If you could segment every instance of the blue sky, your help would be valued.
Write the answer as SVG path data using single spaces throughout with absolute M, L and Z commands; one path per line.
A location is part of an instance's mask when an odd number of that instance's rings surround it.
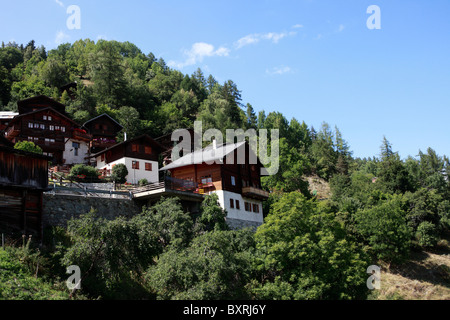
M 0 40 L 27 44 L 32 39 L 49 50 L 64 42 L 73 42 L 82 38 L 129 41 L 135 44 L 145 53 L 153 52 L 157 57 L 162 57 L 172 67 L 186 74 L 190 74 L 200 67 L 206 75 L 212 74 L 220 83 L 232 79 L 242 92 L 243 104 L 251 103 L 256 111 L 281 111 L 289 120 L 294 117 L 318 129 L 323 121 L 339 128 L 356 156 L 365 157 L 377 155 L 384 135 L 403 159 L 431 147 L 440 155 L 450 155 L 448 123 L 450 116 L 450 0 L 390 0 L 300 0 L 292 1 L 274 0 L 244 1 L 226 0 L 204 1 L 196 0 L 182 1 L 168 0 L 138 1 L 22 0 L 8 1 L 0 0 Z M 378 5 L 381 11 L 381 30 L 369 30 L 365 24 L 370 15 L 366 12 L 369 5 Z M 81 30 L 69 30 L 65 24 L 70 15 L 65 12 L 70 5 L 79 5 L 81 16 Z

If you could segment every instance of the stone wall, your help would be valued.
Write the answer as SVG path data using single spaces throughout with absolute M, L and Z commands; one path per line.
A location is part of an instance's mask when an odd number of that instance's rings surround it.
M 250 228 L 256 231 L 256 230 L 262 223 L 245 220 L 229 218 L 227 216 L 226 221 L 227 225 L 231 228 L 229 229 L 237 230 L 246 228 Z
M 67 221 L 73 217 L 76 218 L 83 214 L 88 213 L 92 208 L 96 209 L 99 215 L 104 218 L 112 220 L 120 216 L 130 217 L 140 213 L 141 209 L 133 200 L 125 199 L 117 199 L 89 197 L 69 195 L 51 194 L 44 194 L 43 203 L 43 226 L 66 226 Z

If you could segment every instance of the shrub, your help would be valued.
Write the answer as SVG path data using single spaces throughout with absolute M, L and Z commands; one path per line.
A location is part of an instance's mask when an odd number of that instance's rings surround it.
M 411 243 L 412 229 L 407 225 L 406 212 L 402 209 L 402 205 L 400 197 L 395 197 L 394 199 L 386 200 L 379 205 L 368 209 L 360 210 L 355 214 L 355 227 L 357 232 L 362 238 L 362 240 L 370 246 L 371 251 L 375 258 L 391 262 L 400 262 L 408 256 Z
M 17 142 L 14 146 L 14 149 L 40 154 L 42 155 L 43 154 L 43 150 L 32 142 L 28 141 L 19 141 L 21 142 Z
M 69 176 L 68 175 L 69 179 L 79 181 L 87 181 L 91 182 L 94 181 L 98 181 L 99 172 L 96 168 L 82 164 L 77 164 L 71 168 Z
M 138 186 L 145 186 L 149 184 L 148 180 L 144 178 L 144 179 L 139 180 L 138 184 L 140 185 Z
M 420 246 L 425 247 L 433 247 L 438 243 L 439 239 L 439 237 L 438 232 L 436 227 L 433 223 L 426 221 L 420 224 L 417 229 L 416 236 Z
M 126 182 L 126 178 L 128 174 L 128 170 L 126 166 L 123 164 L 118 164 L 113 167 L 111 177 L 114 182 L 119 183 L 124 183 Z

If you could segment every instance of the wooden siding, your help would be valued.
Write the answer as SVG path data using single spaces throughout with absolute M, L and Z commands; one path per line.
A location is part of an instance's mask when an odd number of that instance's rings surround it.
M 33 157 L 32 154 L 26 153 L 15 152 L 9 148 L 0 147 L 0 184 L 5 185 L 12 185 L 40 189 L 46 189 L 48 186 L 48 159 L 45 157 Z
M 40 239 L 42 236 L 42 191 L 34 190 L 7 188 L 0 186 L 0 225 L 2 229 L 16 231 L 26 234 L 32 234 L 37 235 Z

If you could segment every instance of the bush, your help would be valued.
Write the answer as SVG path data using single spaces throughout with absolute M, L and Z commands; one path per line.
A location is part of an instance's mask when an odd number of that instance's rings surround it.
M 128 170 L 126 166 L 123 164 L 118 164 L 113 167 L 111 177 L 114 182 L 123 184 L 124 183 L 127 181 L 126 178 L 128 174 Z
M 138 184 L 140 185 L 138 186 L 145 186 L 149 184 L 148 180 L 144 178 L 144 179 L 139 180 Z
M 416 236 L 420 246 L 423 247 L 435 247 L 439 240 L 439 237 L 438 232 L 436 227 L 433 223 L 426 221 L 420 224 L 417 229 Z
M 82 182 L 84 181 L 88 181 L 90 182 L 99 180 L 98 177 L 100 175 L 97 169 L 93 167 L 82 164 L 77 164 L 71 168 L 70 173 L 68 177 L 69 179 Z
M 21 142 L 17 142 L 14 146 L 14 149 L 35 153 L 42 155 L 43 154 L 43 150 L 32 142 L 28 141 L 19 141 Z
M 371 252 L 375 258 L 390 262 L 400 262 L 408 257 L 411 241 L 412 231 L 407 223 L 406 216 L 406 212 L 402 209 L 402 205 L 400 197 L 396 197 L 390 200 L 386 200 L 379 205 L 368 209 L 360 210 L 355 214 L 355 227 L 357 232 L 362 238 L 362 240 L 370 246 Z

